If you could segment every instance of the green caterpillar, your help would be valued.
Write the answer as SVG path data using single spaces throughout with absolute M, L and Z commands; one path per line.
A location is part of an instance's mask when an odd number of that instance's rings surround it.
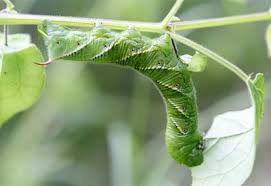
M 152 39 L 144 36 L 139 32 L 133 29 L 129 29 L 120 33 L 112 31 L 102 26 L 98 26 L 89 31 L 79 31 L 53 24 L 47 21 L 39 26 L 39 30 L 43 35 L 48 48 L 49 60 L 45 65 L 59 59 L 77 61 L 85 61 L 97 63 L 111 63 L 132 68 L 150 78 L 160 91 L 166 104 L 167 110 L 167 118 L 166 141 L 168 151 L 176 161 L 189 167 L 200 165 L 203 161 L 203 138 L 201 134 L 198 130 L 197 122 L 197 109 L 195 91 L 191 78 L 191 74 L 187 69 L 187 65 L 180 60 L 174 51 L 171 38 L 168 34 L 163 34 L 161 37 Z

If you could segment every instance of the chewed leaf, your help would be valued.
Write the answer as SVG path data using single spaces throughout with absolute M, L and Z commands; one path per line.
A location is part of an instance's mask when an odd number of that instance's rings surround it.
M 34 44 L 29 44 L 30 41 L 29 36 L 20 34 L 18 35 L 10 35 L 9 40 L 8 47 L 2 45 L 0 53 L 2 60 L 1 59 L 2 67 L 2 72 L 0 78 L 0 126 L 7 120 L 15 114 L 24 110 L 30 107 L 38 98 L 40 96 L 43 85 L 44 84 L 45 72 L 44 68 L 34 64 L 36 62 L 44 61 L 41 53 Z M 0 41 L 3 41 L 3 39 L 0 35 Z
M 201 166 L 191 168 L 193 180 L 193 186 L 238 186 L 242 185 L 249 176 L 252 170 L 256 151 L 255 136 L 254 109 L 253 107 L 245 110 L 225 113 L 217 116 L 215 118 L 211 128 L 206 135 L 206 149 L 204 153 L 205 160 Z

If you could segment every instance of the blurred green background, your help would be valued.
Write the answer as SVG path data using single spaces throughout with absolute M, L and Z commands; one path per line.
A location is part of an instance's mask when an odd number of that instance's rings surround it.
M 57 63 L 48 67 L 47 74 L 47 82 L 40 100 L 31 109 L 17 115 L 0 129 L 0 186 L 188 186 L 191 182 L 190 173 L 188 169 L 177 164 L 167 154 L 164 141 L 164 136 L 166 121 L 166 115 L 163 102 L 158 92 L 151 82 L 133 71 L 112 66 L 96 65 L 80 63 Z M 265 30 L 268 23 L 265 22 L 190 31 L 184 31 L 180 33 L 210 48 L 229 59 L 248 73 L 264 72 L 266 76 L 268 85 L 265 117 L 262 124 L 255 166 L 252 175 L 244 185 L 251 186 L 271 186 L 271 157 L 270 92 L 270 61 L 267 56 L 266 47 L 264 39 Z M 40 0 L 13 0 L 17 10 L 24 13 L 118 19 L 145 21 L 160 21 L 174 4 L 175 0 Z M 200 128 L 206 132 L 215 115 L 231 110 L 243 109 L 250 105 L 248 93 L 244 84 L 233 74 L 210 60 L 207 69 L 204 73 L 193 74 L 197 91 L 200 114 Z M 177 15 L 183 20 L 217 17 L 257 12 L 268 10 L 271 4 L 271 0 L 186 0 L 181 10 Z M 12 26 L 11 33 L 23 32 L 31 33 L 33 40 L 46 55 L 46 50 L 41 39 L 34 26 Z M 179 45 L 181 54 L 194 54 L 189 48 Z M 1 3 L 2 9 L 5 4 Z

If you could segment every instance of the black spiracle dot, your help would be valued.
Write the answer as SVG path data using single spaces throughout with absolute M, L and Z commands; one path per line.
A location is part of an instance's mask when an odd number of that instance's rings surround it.
M 80 46 L 80 42 L 77 42 L 77 46 Z
M 187 128 L 181 128 L 181 133 L 183 134 L 187 134 L 188 130 Z
M 136 50 L 137 49 L 133 48 L 132 47 L 131 52 L 136 52 Z
M 186 112 L 187 111 L 185 107 L 183 105 L 182 108 L 181 108 L 183 112 Z
M 60 41 L 56 41 L 56 44 L 59 45 L 60 43 Z
M 180 88 L 179 84 L 175 84 L 174 87 L 178 89 Z
M 162 63 L 160 62 L 157 63 L 158 67 L 162 67 Z
M 109 45 L 108 44 L 104 44 L 104 48 L 107 48 Z

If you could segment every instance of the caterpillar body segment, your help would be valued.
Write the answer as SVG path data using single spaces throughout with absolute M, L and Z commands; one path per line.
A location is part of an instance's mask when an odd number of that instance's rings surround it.
M 60 59 L 76 61 L 83 61 L 97 63 L 107 63 L 130 67 L 150 78 L 159 90 L 164 100 L 167 110 L 167 117 L 166 140 L 168 151 L 176 161 L 189 167 L 200 165 L 203 161 L 203 138 L 201 134 L 198 130 L 198 117 L 195 91 L 190 73 L 187 69 L 187 65 L 180 60 L 174 52 L 170 36 L 168 34 L 164 34 L 158 38 L 151 39 L 132 29 L 121 32 L 115 32 L 101 26 L 96 27 L 89 31 L 79 31 L 53 24 L 49 22 L 45 22 L 41 27 L 43 33 L 47 35 L 44 39 L 48 48 L 50 61 Z

